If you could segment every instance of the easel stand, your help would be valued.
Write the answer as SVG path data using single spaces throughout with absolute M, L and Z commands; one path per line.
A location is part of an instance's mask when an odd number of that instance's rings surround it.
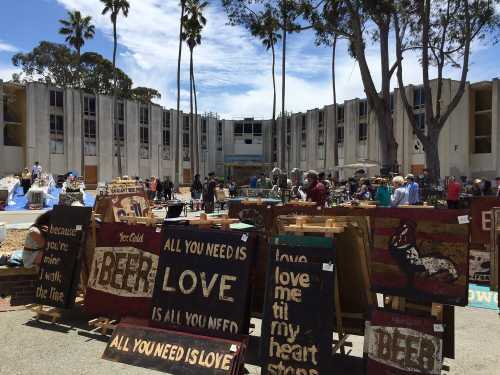
M 189 219 L 189 225 L 198 225 L 204 227 L 209 227 L 215 225 L 220 225 L 222 229 L 226 230 L 230 230 L 230 224 L 239 222 L 239 219 L 230 219 L 227 215 L 223 215 L 219 217 L 209 217 L 206 213 L 201 213 L 198 218 Z
M 50 318 L 52 324 L 56 323 L 57 320 L 61 318 L 62 312 L 60 309 L 48 306 L 37 304 L 31 304 L 26 306 L 29 310 L 35 313 L 35 320 L 38 321 L 42 318 L 46 317 Z
M 107 335 L 108 330 L 112 333 L 115 329 L 117 325 L 118 324 L 116 320 L 114 320 L 107 318 L 103 317 L 99 317 L 91 320 L 87 324 L 94 329 L 99 330 L 100 328 L 102 336 L 103 335 Z

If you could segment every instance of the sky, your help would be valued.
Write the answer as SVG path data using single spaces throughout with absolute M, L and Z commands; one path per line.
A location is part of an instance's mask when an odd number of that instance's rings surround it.
M 206 13 L 207 25 L 203 33 L 202 45 L 195 49 L 194 58 L 199 113 L 213 112 L 227 119 L 248 117 L 271 118 L 273 91 L 271 71 L 271 54 L 243 28 L 230 26 L 219 0 L 210 0 Z M 131 6 L 128 18 L 120 17 L 118 23 L 118 36 L 119 40 L 117 65 L 131 77 L 135 86 L 145 86 L 155 88 L 163 95 L 157 102 L 167 108 L 176 108 L 176 81 L 180 8 L 177 0 L 129 0 Z M 64 43 L 63 37 L 58 34 L 59 20 L 66 17 L 67 11 L 76 9 L 91 16 L 96 27 L 96 37 L 85 44 L 84 51 L 95 51 L 111 59 L 113 43 L 111 22 L 108 16 L 101 16 L 102 4 L 99 0 L 3 0 L 0 15 L 0 79 L 9 80 L 16 69 L 11 62 L 12 54 L 31 51 L 41 40 Z M 310 31 L 289 36 L 287 44 L 286 87 L 286 111 L 299 112 L 332 104 L 331 47 L 317 47 L 314 42 L 314 34 Z M 339 102 L 365 96 L 357 64 L 347 53 L 346 42 L 339 42 L 336 66 L 337 93 Z M 500 45 L 488 46 L 477 43 L 473 46 L 472 59 L 468 79 L 472 82 L 492 79 L 499 76 Z M 422 73 L 417 56 L 408 54 L 405 58 L 404 76 L 405 84 L 421 84 Z M 181 109 L 189 111 L 189 52 L 185 45 L 183 49 L 182 72 Z M 376 46 L 368 46 L 368 59 L 375 82 L 379 85 L 379 58 Z M 276 74 L 277 78 L 278 110 L 281 111 L 281 50 L 278 45 Z M 460 71 L 447 69 L 446 76 L 458 79 Z

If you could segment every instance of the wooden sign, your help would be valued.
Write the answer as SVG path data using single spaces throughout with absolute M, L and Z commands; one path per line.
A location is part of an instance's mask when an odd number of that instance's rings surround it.
M 35 299 L 38 304 L 62 308 L 71 308 L 75 301 L 77 285 L 79 280 L 79 259 L 86 236 L 86 232 L 89 225 L 92 212 L 91 208 L 79 207 L 55 206 L 52 213 L 47 237 L 46 246 L 43 253 L 35 294 Z
M 470 213 L 472 217 L 471 222 L 471 243 L 476 247 L 479 245 L 483 246 L 489 245 L 491 240 L 490 235 L 492 218 L 491 213 L 492 208 L 496 207 L 500 207 L 500 200 L 495 196 L 488 196 L 486 197 L 476 197 L 471 199 L 470 206 Z
M 89 313 L 117 319 L 126 316 L 130 316 L 147 319 L 151 309 L 151 300 L 153 292 L 160 251 L 161 234 L 152 227 L 141 225 L 130 225 L 122 223 L 103 223 L 98 230 L 95 249 L 85 297 L 85 308 Z
M 489 252 L 481 251 L 470 249 L 469 264 L 469 282 L 481 284 L 485 284 L 490 283 L 491 265 L 491 257 Z
M 459 224 L 457 218 L 463 212 L 456 210 L 429 210 L 403 208 L 377 210 L 378 214 L 373 219 L 373 248 L 371 254 L 372 265 L 371 270 L 372 289 L 377 292 L 398 296 L 407 297 L 420 302 L 434 302 L 462 306 L 467 305 L 467 297 L 469 262 L 469 231 L 468 224 Z
M 334 298 L 333 290 L 334 276 L 334 268 L 332 264 L 275 262 L 271 261 L 267 281 L 266 296 L 262 329 L 261 351 L 262 365 L 262 374 L 331 374 L 332 343 Z
M 205 230 L 194 228 L 177 226 L 173 227 L 165 226 L 162 231 L 163 235 L 159 264 L 153 296 L 151 319 L 154 325 L 171 329 L 179 329 L 212 336 L 226 337 L 248 333 L 249 317 L 249 278 L 255 250 L 254 237 L 238 231 Z
M 239 366 L 246 346 L 240 342 L 206 337 L 171 331 L 121 323 L 115 329 L 102 357 L 104 359 L 173 374 L 212 375 L 238 375 Z
M 115 219 L 115 221 L 119 222 L 121 216 L 138 217 L 146 217 L 150 215 L 150 208 L 149 203 L 144 193 L 130 193 L 126 194 L 120 194 L 111 196 L 112 207 Z
M 273 238 L 270 245 L 269 260 L 273 269 L 277 262 L 298 263 L 330 263 L 335 264 L 335 252 L 332 238 L 312 236 L 300 236 L 286 235 Z
M 367 322 L 365 334 L 365 354 L 367 358 L 367 375 L 421 374 L 440 375 L 443 361 L 442 324 L 435 324 L 435 320 L 427 318 L 382 310 L 373 310 L 371 322 Z

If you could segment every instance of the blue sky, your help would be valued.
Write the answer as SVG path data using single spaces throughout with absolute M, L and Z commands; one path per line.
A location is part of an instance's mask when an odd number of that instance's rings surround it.
M 256 117 L 269 119 L 272 108 L 271 55 L 242 28 L 226 26 L 227 20 L 218 0 L 211 0 L 207 14 L 208 23 L 204 35 L 203 45 L 195 51 L 195 64 L 200 112 L 215 112 L 226 118 Z M 118 66 L 130 75 L 136 85 L 154 87 L 163 94 L 160 103 L 170 109 L 176 105 L 176 65 L 178 42 L 178 17 L 179 9 L 177 0 L 129 0 L 131 4 L 130 14 L 126 20 L 120 18 L 118 28 L 119 37 Z M 65 17 L 67 10 L 78 9 L 87 15 L 92 15 L 97 30 L 95 38 L 86 44 L 85 49 L 98 52 L 110 58 L 112 50 L 112 38 L 109 18 L 100 15 L 102 6 L 99 0 L 2 0 L 2 11 L 0 15 L 0 79 L 8 80 L 16 70 L 9 61 L 14 53 L 29 51 L 42 40 L 65 42 L 58 34 L 58 20 Z M 325 47 L 315 47 L 312 33 L 307 32 L 289 37 L 287 55 L 287 110 L 297 112 L 332 103 L 331 76 L 331 51 Z M 338 96 L 340 101 L 365 96 L 357 65 L 346 53 L 345 43 L 341 43 L 338 48 L 337 74 Z M 499 75 L 500 47 L 475 45 L 469 75 L 469 81 L 489 80 Z M 416 56 L 406 56 L 405 61 L 405 83 L 421 84 L 421 73 Z M 375 72 L 374 79 L 378 79 L 376 72 L 379 61 L 376 48 L 369 48 L 368 60 Z M 182 80 L 188 83 L 188 50 L 184 48 Z M 186 111 L 189 107 L 188 85 L 183 85 L 181 107 Z M 277 66 L 278 104 L 280 89 L 280 50 L 278 47 Z M 458 77 L 458 71 L 447 71 L 450 78 Z

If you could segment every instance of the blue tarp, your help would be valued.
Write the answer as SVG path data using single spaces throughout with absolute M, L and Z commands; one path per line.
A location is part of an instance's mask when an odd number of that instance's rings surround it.
M 5 211 L 14 211 L 27 210 L 27 200 L 23 193 L 22 187 L 19 187 L 14 195 L 14 200 L 16 204 L 14 205 L 9 205 L 5 207 Z M 49 194 L 55 198 L 46 200 L 47 206 L 43 208 L 51 208 L 58 203 L 59 199 L 59 195 L 61 190 L 60 188 L 54 188 Z M 88 193 L 84 193 L 84 202 L 85 206 L 89 207 L 93 207 L 95 201 L 95 197 Z

